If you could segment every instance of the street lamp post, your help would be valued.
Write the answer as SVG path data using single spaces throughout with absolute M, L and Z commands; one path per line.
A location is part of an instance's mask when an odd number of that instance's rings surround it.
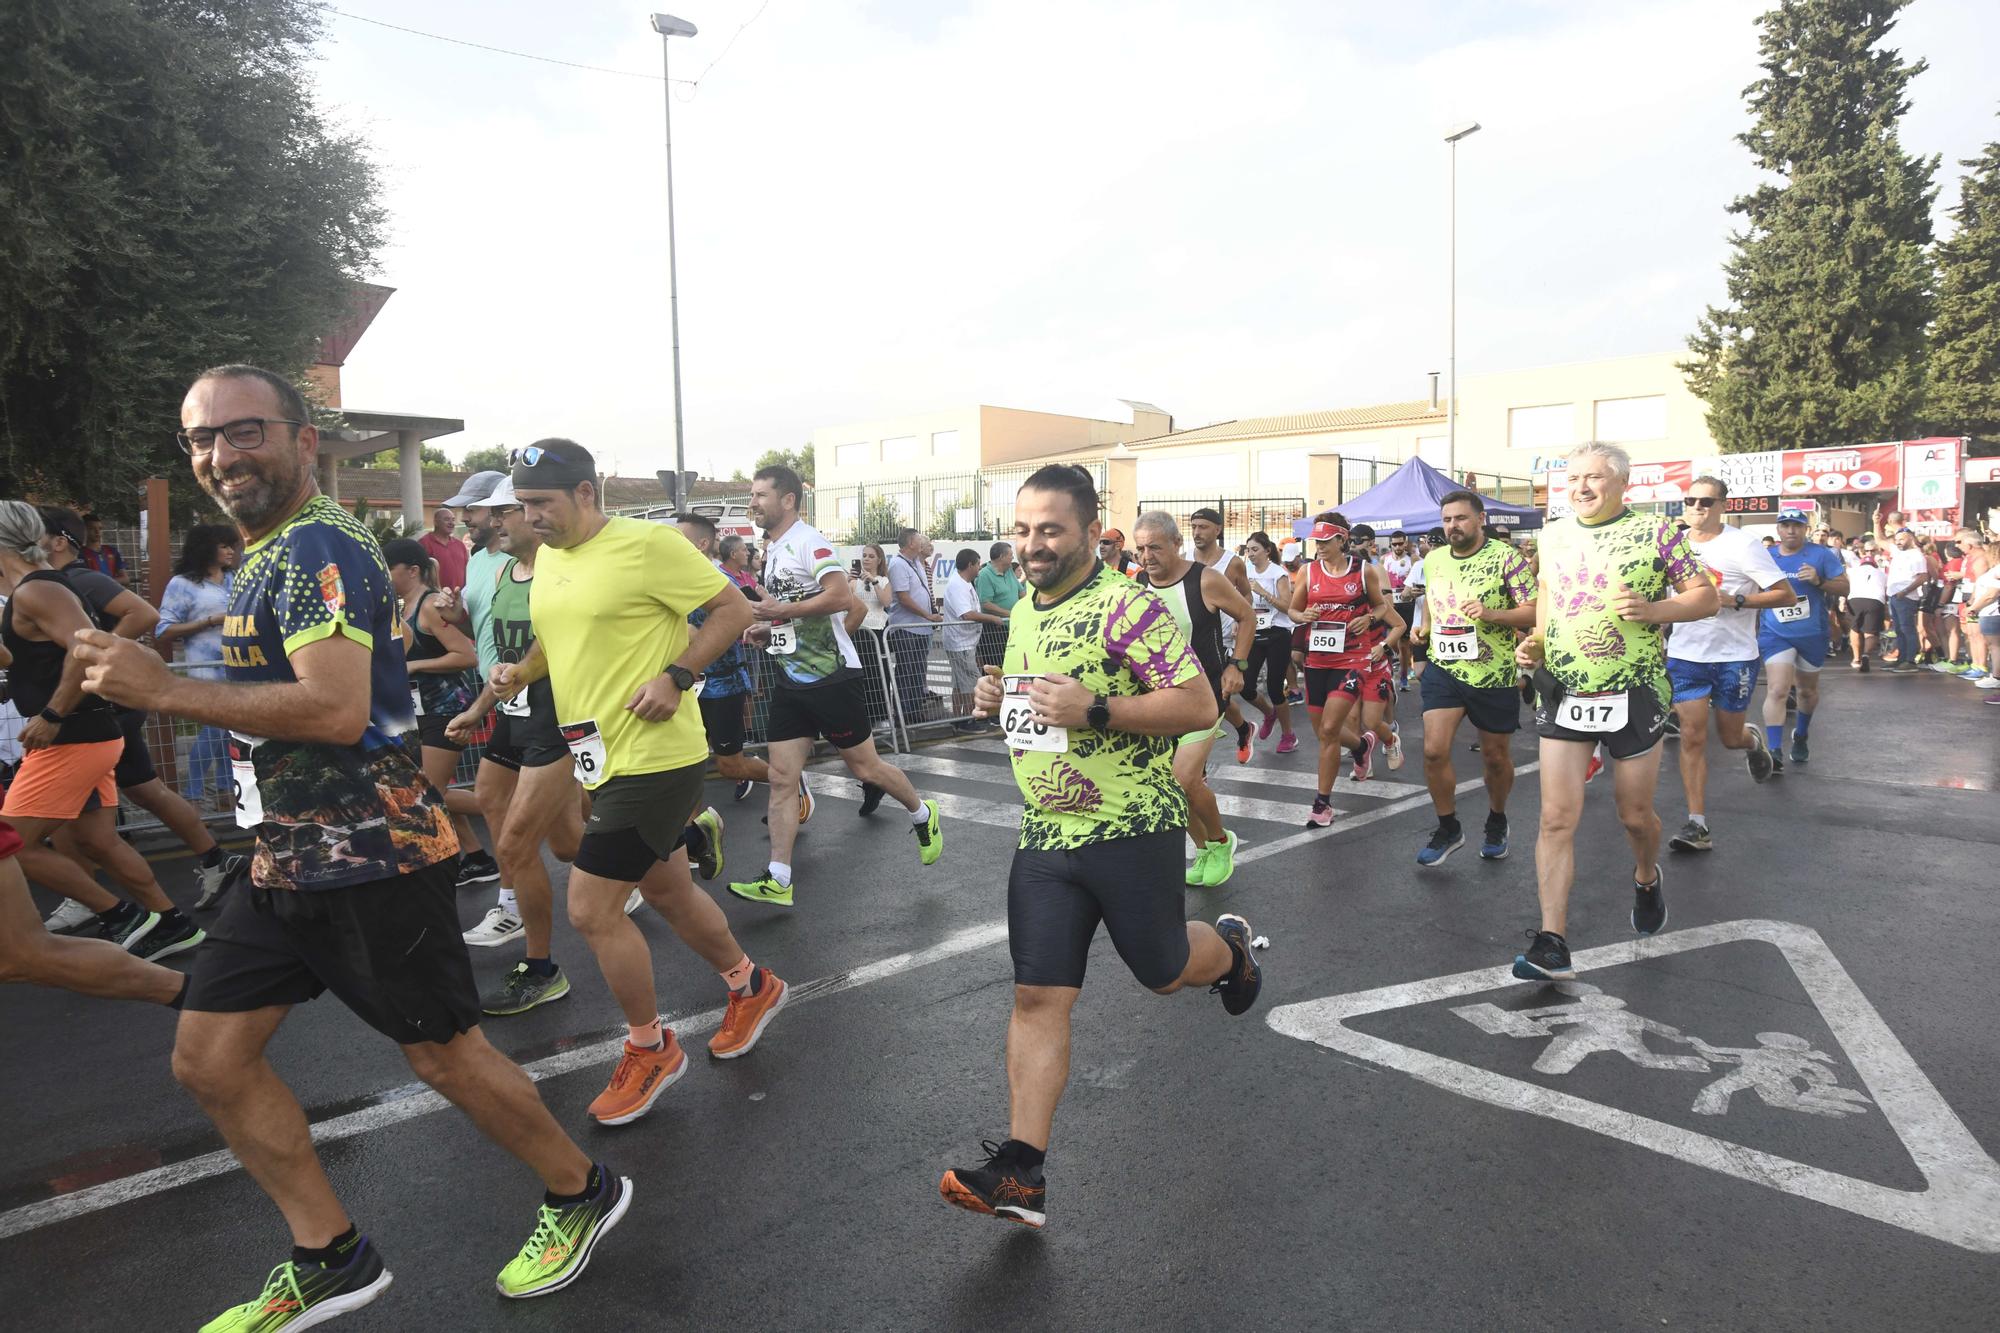
M 672 362 L 675 460 L 674 501 L 677 507 L 685 504 L 686 498 L 678 493 L 686 471 L 684 446 L 675 235 L 672 157 L 671 109 L 673 98 L 670 70 L 670 39 L 675 36 L 692 37 L 698 32 L 694 24 L 668 14 L 654 13 L 649 21 L 662 40 L 663 80 L 665 115 L 665 141 Z
M 1459 398 L 1456 377 L 1456 151 L 1459 141 L 1479 131 L 1481 127 L 1477 121 L 1458 126 L 1444 137 L 1450 148 L 1449 227 L 1448 365 L 1450 384 L 1448 407 L 1448 471 L 1456 483 L 1457 478 L 1455 448 L 1456 417 Z

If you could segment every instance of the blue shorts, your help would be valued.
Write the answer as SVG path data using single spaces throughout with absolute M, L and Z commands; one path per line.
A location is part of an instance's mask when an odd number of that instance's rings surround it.
M 1807 670 L 1818 670 L 1824 665 L 1829 647 L 1827 636 L 1821 635 L 1801 639 L 1784 637 L 1770 631 L 1759 629 L 1759 651 L 1761 659 L 1767 663 L 1780 653 L 1795 652 L 1795 659 L 1786 659 Z
M 1754 689 L 1760 664 L 1758 660 L 1713 663 L 1688 661 L 1669 656 L 1667 670 L 1675 704 L 1712 697 L 1716 706 L 1723 711 L 1734 713 L 1746 712 Z

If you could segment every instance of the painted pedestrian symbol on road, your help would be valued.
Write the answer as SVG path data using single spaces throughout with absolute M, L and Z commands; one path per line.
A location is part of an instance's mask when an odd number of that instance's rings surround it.
M 1739 1044 L 1732 1034 L 1689 1035 L 1649 1015 L 1640 1015 L 1593 983 L 1565 983 L 1562 1003 L 1511 1012 L 1485 1003 L 1466 1003 L 1452 1012 L 1493 1035 L 1550 1042 L 1535 1060 L 1538 1072 L 1560 1076 L 1593 1055 L 1619 1058 L 1645 1070 L 1646 1080 L 1687 1079 L 1693 1111 L 1715 1132 L 1703 1133 L 1362 1032 L 1348 1023 L 1372 1014 L 1521 988 L 1506 965 L 1281 1006 L 1266 1017 L 1272 1029 L 1480 1102 L 1558 1121 L 1757 1185 L 1765 1186 L 1981 1253 L 2000 1254 L 2000 1166 L 1972 1136 L 1814 930 L 1786 922 L 1745 919 L 1579 951 L 1572 962 L 1590 972 L 1745 940 L 1771 944 L 1783 955 L 1865 1091 L 1840 1086 L 1835 1056 L 1788 1032 L 1763 1032 Z M 1770 1107 L 1830 1118 L 1879 1112 L 1925 1180 L 1924 1189 L 1903 1190 L 1840 1174 L 1723 1138 L 1731 1109 L 1746 1093 Z
M 1551 1043 L 1532 1064 L 1537 1073 L 1556 1075 L 1569 1073 L 1591 1054 L 1615 1054 L 1646 1070 L 1711 1073 L 1717 1065 L 1736 1067 L 1699 1090 L 1690 1109 L 1702 1115 L 1725 1115 L 1736 1091 L 1751 1091 L 1769 1107 L 1831 1117 L 1864 1114 L 1870 1101 L 1863 1093 L 1839 1086 L 1832 1055 L 1812 1049 L 1806 1038 L 1783 1032 L 1756 1033 L 1757 1047 L 1719 1049 L 1670 1025 L 1629 1012 L 1625 1001 L 1587 983 L 1567 982 L 1555 986 L 1575 1001 L 1526 1010 L 1505 1010 L 1488 1002 L 1458 1007 L 1451 1011 L 1488 1034 L 1522 1039 L 1543 1038 Z M 1647 1047 L 1647 1036 L 1691 1048 L 1692 1054 L 1664 1054 Z

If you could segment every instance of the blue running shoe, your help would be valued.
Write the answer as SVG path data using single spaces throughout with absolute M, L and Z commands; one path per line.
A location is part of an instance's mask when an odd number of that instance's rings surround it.
M 1533 981 L 1568 980 L 1574 976 L 1570 954 L 1564 936 L 1550 932 L 1528 930 L 1527 935 L 1531 941 L 1528 951 L 1516 957 L 1512 969 L 1513 974 L 1517 979 Z
M 1790 749 L 1790 759 L 1795 764 L 1806 764 L 1809 759 L 1809 750 L 1806 736 L 1795 734 Z
M 1419 866 L 1430 868 L 1441 864 L 1456 850 L 1465 844 L 1461 828 L 1454 819 L 1449 826 L 1441 822 L 1425 846 L 1417 852 L 1416 861 Z
M 1495 860 L 1505 859 L 1509 853 L 1509 823 L 1505 814 L 1490 814 L 1486 822 L 1479 854 L 1482 859 Z

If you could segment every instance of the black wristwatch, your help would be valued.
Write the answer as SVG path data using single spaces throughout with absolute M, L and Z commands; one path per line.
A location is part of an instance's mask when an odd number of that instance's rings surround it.
M 667 667 L 664 673 L 675 685 L 680 691 L 685 692 L 693 688 L 696 680 L 695 674 L 682 666 L 675 664 Z
M 1101 694 L 1095 696 L 1086 713 L 1086 722 L 1089 727 L 1099 732 L 1108 731 L 1111 720 L 1107 697 Z
M 1249 668 L 1249 661 L 1246 659 L 1232 659 L 1232 663 L 1239 672 L 1247 672 Z
M 51 725 L 59 727 L 66 721 L 65 716 L 57 713 L 50 707 L 46 707 L 38 713 L 40 718 Z
M 1744 608 L 1746 599 L 1743 593 L 1739 591 L 1734 596 L 1734 608 L 1740 610 Z

